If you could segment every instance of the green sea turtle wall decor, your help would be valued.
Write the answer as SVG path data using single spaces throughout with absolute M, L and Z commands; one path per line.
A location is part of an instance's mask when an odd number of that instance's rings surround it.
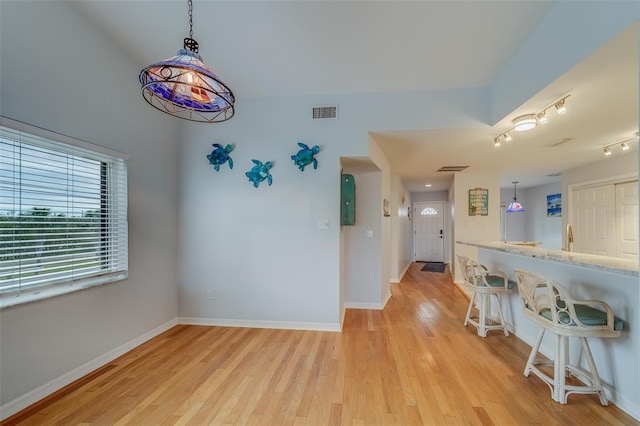
M 248 178 L 253 184 L 254 187 L 258 188 L 259 184 L 266 179 L 269 186 L 271 186 L 272 182 L 272 177 L 269 171 L 273 166 L 273 163 L 269 161 L 263 164 L 262 162 L 258 160 L 252 159 L 252 161 L 255 165 L 251 170 L 245 173 Z
M 298 142 L 298 146 L 301 148 L 296 155 L 292 155 L 291 158 L 298 167 L 300 171 L 304 171 L 305 166 L 312 164 L 314 169 L 317 169 L 318 162 L 315 156 L 320 150 L 319 146 L 316 145 L 310 148 L 305 143 Z
M 219 144 L 215 143 L 211 145 L 215 148 L 207 157 L 210 164 L 212 164 L 215 170 L 218 171 L 220 170 L 220 166 L 225 163 L 228 163 L 230 169 L 233 169 L 233 161 L 229 155 L 229 153 L 233 150 L 232 146 L 228 144 L 224 148 Z

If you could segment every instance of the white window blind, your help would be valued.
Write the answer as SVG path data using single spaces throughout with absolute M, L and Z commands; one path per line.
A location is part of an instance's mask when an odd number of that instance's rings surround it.
M 87 148 L 88 144 L 78 140 L 80 146 L 58 141 L 72 139 L 65 136 L 43 131 L 48 137 L 0 126 L 0 295 L 5 296 L 43 290 L 43 286 L 52 287 L 74 286 L 79 288 L 127 278 L 128 267 L 127 188 L 127 165 L 125 159 Z

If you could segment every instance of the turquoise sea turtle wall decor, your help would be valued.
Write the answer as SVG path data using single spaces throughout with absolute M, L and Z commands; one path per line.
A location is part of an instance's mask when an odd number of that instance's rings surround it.
M 318 162 L 314 156 L 319 152 L 320 148 L 316 145 L 310 148 L 304 143 L 298 142 L 298 146 L 302 148 L 296 155 L 292 155 L 291 158 L 301 171 L 304 171 L 304 167 L 312 163 L 314 169 L 317 169 Z
M 273 163 L 269 161 L 263 164 L 262 162 L 258 160 L 252 159 L 252 161 L 255 165 L 251 170 L 245 173 L 248 178 L 253 184 L 254 187 L 258 188 L 259 184 L 266 179 L 269 186 L 272 184 L 272 177 L 269 171 L 273 166 Z
M 212 164 L 215 170 L 218 171 L 220 170 L 220 166 L 226 162 L 229 166 L 230 169 L 233 169 L 233 161 L 228 154 L 234 149 L 231 145 L 227 145 L 223 148 L 220 144 L 215 143 L 211 145 L 215 148 L 207 157 L 210 164 Z

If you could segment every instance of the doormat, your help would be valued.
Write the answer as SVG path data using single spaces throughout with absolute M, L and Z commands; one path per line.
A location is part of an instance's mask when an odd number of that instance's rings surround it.
M 422 271 L 435 272 L 444 273 L 446 266 L 446 264 L 442 262 L 425 262 L 425 264 L 421 270 Z

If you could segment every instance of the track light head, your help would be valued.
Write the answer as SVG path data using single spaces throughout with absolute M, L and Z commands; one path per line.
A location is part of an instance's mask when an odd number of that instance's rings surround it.
M 630 147 L 626 142 L 622 142 L 621 145 L 622 150 L 626 150 L 625 151 L 630 149 Z
M 504 135 L 505 141 L 508 142 L 512 141 L 512 138 L 509 132 L 505 132 Z
M 546 116 L 546 111 L 542 111 L 537 115 L 537 119 L 540 124 L 543 125 L 547 123 L 548 121 L 547 117 Z
M 495 138 L 494 139 L 494 147 L 499 147 L 501 145 L 500 138 L 501 137 L 497 137 Z
M 565 99 L 562 99 L 556 103 L 555 106 L 557 113 L 561 115 L 566 113 L 567 111 L 567 109 L 565 105 Z
M 611 155 L 612 152 L 611 151 L 609 147 L 604 147 L 603 150 L 605 156 L 607 156 Z

